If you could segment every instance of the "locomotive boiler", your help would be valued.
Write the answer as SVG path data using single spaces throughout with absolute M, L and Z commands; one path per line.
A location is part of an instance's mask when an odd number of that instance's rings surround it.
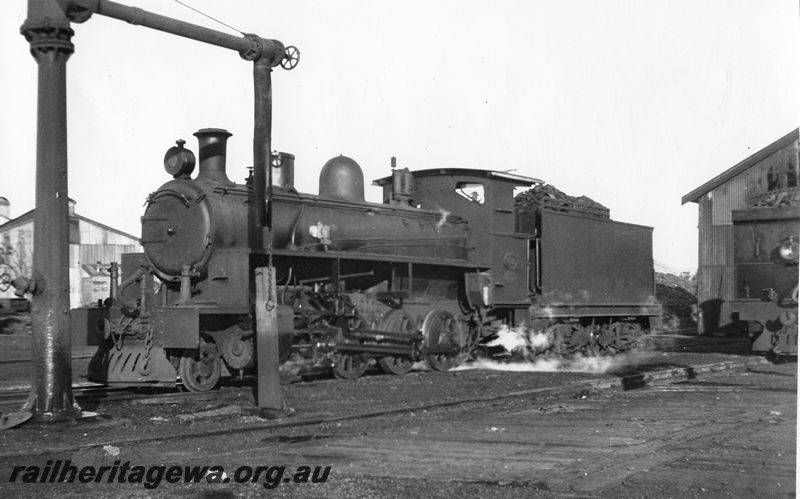
M 612 221 L 607 213 L 548 198 L 520 204 L 516 192 L 542 185 L 541 180 L 497 171 L 443 168 L 415 171 L 393 168 L 391 175 L 373 182 L 383 189 L 383 203 L 365 202 L 363 171 L 355 161 L 341 155 L 322 166 L 318 195 L 298 193 L 293 186 L 294 156 L 284 153 L 272 155 L 271 182 L 264 209 L 259 209 L 252 173 L 242 184 L 231 181 L 226 170 L 227 130 L 203 129 L 195 133 L 199 143 L 199 172 L 192 178 L 196 158 L 181 140 L 167 152 L 163 165 L 172 178 L 149 196 L 142 220 L 142 253 L 122 257 L 122 283 L 116 284 L 117 268 L 112 269 L 112 297 L 96 313 L 106 339 L 90 364 L 90 379 L 110 384 L 174 384 L 178 377 L 189 390 L 211 390 L 223 376 L 242 375 L 254 364 L 254 269 L 268 265 L 276 268 L 276 295 L 268 298 L 277 307 L 281 375 L 292 378 L 332 369 L 339 378 L 356 378 L 374 363 L 387 373 L 404 374 L 419 360 L 435 371 L 452 368 L 503 326 L 524 326 L 548 336 L 541 353 L 555 352 L 560 354 L 612 352 L 629 349 L 661 313 L 654 299 L 651 228 Z M 254 221 L 263 210 L 271 223 L 262 226 Z

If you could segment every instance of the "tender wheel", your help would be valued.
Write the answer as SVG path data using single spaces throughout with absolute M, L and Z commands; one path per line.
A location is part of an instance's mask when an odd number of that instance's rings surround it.
M 369 366 L 369 357 L 358 354 L 339 354 L 333 367 L 333 373 L 336 378 L 341 379 L 355 379 L 363 375 Z
M 215 344 L 206 342 L 201 340 L 200 346 L 196 349 L 189 349 L 185 351 L 179 362 L 179 374 L 184 385 L 188 390 L 197 392 L 208 391 L 215 387 L 220 378 L 221 372 L 221 359 Z
M 426 364 L 434 371 L 445 371 L 459 364 L 462 359 L 461 353 L 465 343 L 463 331 L 460 324 L 451 313 L 444 310 L 432 310 L 427 314 L 423 323 L 422 330 L 426 347 L 449 347 L 456 348 L 458 352 L 451 354 L 434 354 L 426 355 L 424 359 Z
M 549 342 L 553 347 L 553 351 L 561 355 L 567 355 L 576 353 L 587 343 L 588 335 L 580 326 L 573 324 L 567 324 L 557 323 L 547 327 L 546 334 Z
M 403 333 L 413 336 L 417 331 L 414 319 L 406 312 L 402 310 L 393 310 L 383 320 L 379 326 L 379 330 Z M 388 374 L 399 375 L 407 373 L 411 368 L 413 364 L 412 360 L 407 357 L 402 357 L 386 356 L 378 359 L 378 364 L 383 371 Z

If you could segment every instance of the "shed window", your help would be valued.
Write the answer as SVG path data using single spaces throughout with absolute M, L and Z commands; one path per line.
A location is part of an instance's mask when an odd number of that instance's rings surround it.
M 797 187 L 798 182 L 797 173 L 794 165 L 790 161 L 786 168 L 786 184 L 787 188 Z
M 456 192 L 468 200 L 481 205 L 485 203 L 484 185 L 480 183 L 464 182 L 459 182 L 456 186 Z
M 767 174 L 767 190 L 772 191 L 780 187 L 780 178 L 779 176 L 771 165 Z

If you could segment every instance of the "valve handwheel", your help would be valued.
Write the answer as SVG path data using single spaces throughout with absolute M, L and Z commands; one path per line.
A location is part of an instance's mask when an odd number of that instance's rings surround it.
M 300 57 L 300 52 L 298 48 L 294 46 L 287 46 L 285 49 L 284 57 L 281 61 L 281 65 L 284 69 L 289 70 L 294 69 L 297 65 L 299 61 Z

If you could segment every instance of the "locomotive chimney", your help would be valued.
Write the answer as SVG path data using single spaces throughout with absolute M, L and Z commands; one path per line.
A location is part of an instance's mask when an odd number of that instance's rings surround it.
M 207 180 L 222 183 L 232 183 L 226 175 L 226 156 L 227 140 L 232 134 L 223 129 L 211 128 L 199 129 L 194 135 L 198 138 L 199 146 L 199 172 L 196 180 Z

